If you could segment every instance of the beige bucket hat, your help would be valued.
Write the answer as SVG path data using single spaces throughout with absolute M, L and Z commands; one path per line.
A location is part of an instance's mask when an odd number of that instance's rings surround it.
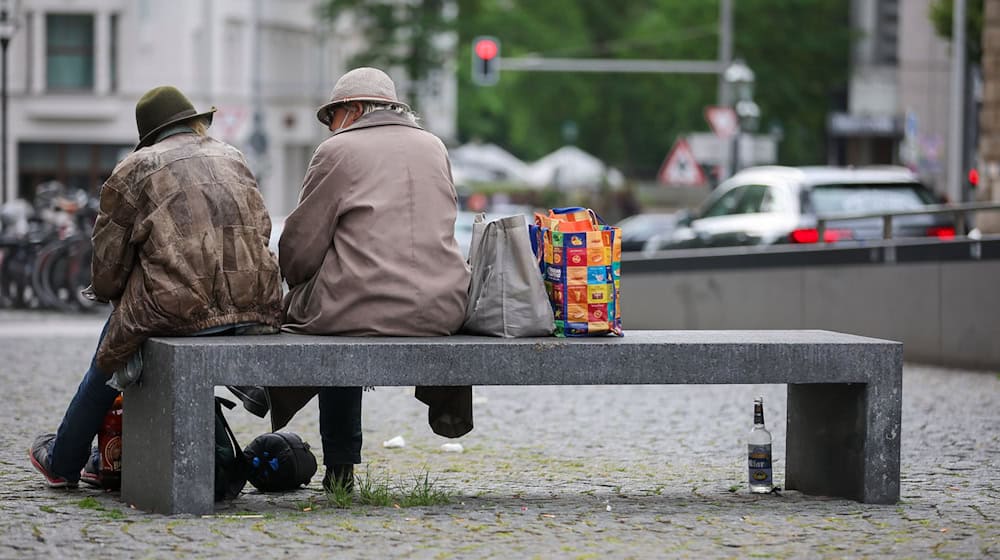
M 386 73 L 378 69 L 369 67 L 362 67 L 351 70 L 340 77 L 332 89 L 330 101 L 322 106 L 317 111 L 317 119 L 326 126 L 330 126 L 330 117 L 329 112 L 332 107 L 339 104 L 358 101 L 367 101 L 384 102 L 399 105 L 409 110 L 409 106 L 398 99 L 393 81 Z

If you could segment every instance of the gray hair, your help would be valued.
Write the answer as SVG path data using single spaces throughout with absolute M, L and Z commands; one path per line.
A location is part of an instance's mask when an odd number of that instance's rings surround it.
M 363 108 L 362 116 L 373 112 L 383 110 L 388 110 L 407 117 L 412 123 L 417 124 L 419 118 L 414 112 L 404 105 L 390 103 L 367 101 L 362 102 Z

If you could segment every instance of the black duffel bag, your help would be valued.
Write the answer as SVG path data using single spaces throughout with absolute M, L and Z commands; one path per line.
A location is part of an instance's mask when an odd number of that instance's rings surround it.
M 317 470 L 317 461 L 308 444 L 296 434 L 288 432 L 275 432 L 261 435 L 256 438 L 245 448 L 244 453 L 249 467 L 248 482 L 262 492 L 274 492 L 295 490 L 301 486 L 308 484 Z

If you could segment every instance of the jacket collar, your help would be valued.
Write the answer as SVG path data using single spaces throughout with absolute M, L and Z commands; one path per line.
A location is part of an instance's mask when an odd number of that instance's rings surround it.
M 349 127 L 339 130 L 330 136 L 335 136 L 344 133 L 365 128 L 392 125 L 397 125 L 408 126 L 412 128 L 423 129 L 418 124 L 414 123 L 406 116 L 390 110 L 380 110 L 365 114 Z

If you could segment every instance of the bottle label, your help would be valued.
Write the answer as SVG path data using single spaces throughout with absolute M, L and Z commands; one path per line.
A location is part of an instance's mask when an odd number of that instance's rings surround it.
M 100 450 L 101 462 L 101 469 L 102 473 L 109 472 L 117 472 L 121 470 L 121 452 L 122 448 L 120 435 L 115 435 L 106 441 Z
M 102 428 L 98 435 L 98 443 L 101 462 L 100 470 L 104 473 L 114 473 L 121 470 L 122 434 L 122 409 L 111 409 L 106 415 Z
M 749 484 L 757 486 L 768 486 L 772 485 L 772 465 L 771 444 L 765 445 L 748 445 Z

